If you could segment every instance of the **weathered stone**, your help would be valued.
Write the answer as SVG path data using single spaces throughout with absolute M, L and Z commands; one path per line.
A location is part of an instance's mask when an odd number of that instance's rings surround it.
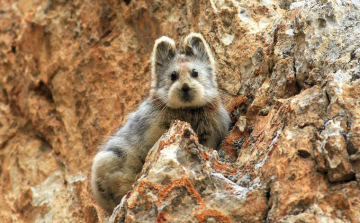
M 205 222 L 213 218 L 217 222 L 254 222 L 263 220 L 267 209 L 266 190 L 255 184 L 249 187 L 244 187 L 237 185 L 225 177 L 236 174 L 236 170 L 229 165 L 221 162 L 212 154 L 216 152 L 200 145 L 195 134 L 188 123 L 177 121 L 149 152 L 144 166 L 139 178 L 131 192 L 127 194 L 119 208 L 113 213 L 110 222 L 121 222 L 125 221 L 144 222 L 178 221 L 185 222 L 192 221 Z M 250 216 L 245 210 L 249 208 L 254 212 Z M 239 208 L 240 204 L 243 208 Z
M 314 147 L 315 137 L 315 131 L 309 126 L 306 127 L 302 130 L 304 131 L 298 131 L 298 139 L 296 143 L 296 147 L 298 155 L 303 158 L 307 158 L 311 156 L 312 156 Z
M 299 86 L 297 85 L 294 68 L 294 58 L 290 57 L 287 58 L 282 60 L 278 61 L 275 66 L 274 66 L 272 75 L 271 75 L 269 92 L 271 92 L 270 98 L 275 100 L 276 99 L 283 99 L 288 98 L 299 93 Z
M 348 155 L 346 150 L 344 137 L 340 135 L 335 136 L 329 136 L 326 143 L 324 148 L 325 150 L 325 157 L 328 168 L 328 177 L 331 182 L 337 182 L 341 181 L 350 180 L 354 177 L 354 171 L 350 163 Z

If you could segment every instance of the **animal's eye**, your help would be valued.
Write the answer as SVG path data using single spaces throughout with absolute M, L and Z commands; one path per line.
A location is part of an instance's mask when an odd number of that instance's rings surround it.
M 173 71 L 171 75 L 171 80 L 173 81 L 177 80 L 178 76 L 176 72 L 177 71 Z
M 193 78 L 194 76 L 194 78 L 198 77 L 198 71 L 195 69 L 193 69 L 191 74 Z

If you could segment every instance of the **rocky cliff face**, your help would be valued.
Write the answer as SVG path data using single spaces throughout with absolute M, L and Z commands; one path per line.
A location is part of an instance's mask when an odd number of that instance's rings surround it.
M 125 121 L 125 115 L 132 111 L 147 96 L 150 82 L 149 58 L 155 39 L 165 34 L 178 42 L 191 31 L 201 32 L 209 43 L 216 59 L 219 85 L 235 125 L 218 152 L 200 146 L 190 126 L 181 122 L 176 123 L 151 150 L 139 179 L 109 220 L 115 222 L 174 221 L 217 222 L 360 222 L 360 22 L 360 2 L 347 0 L 319 1 L 312 0 L 302 1 L 219 1 L 83 0 L 66 1 L 62 0 L 2 0 L 0 7 L 0 222 L 102 222 L 108 219 L 92 198 L 89 181 L 91 163 L 97 147 Z

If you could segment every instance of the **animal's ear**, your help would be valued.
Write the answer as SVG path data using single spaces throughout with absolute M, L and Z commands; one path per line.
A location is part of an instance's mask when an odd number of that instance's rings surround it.
M 213 67 L 214 63 L 214 60 L 210 49 L 203 36 L 199 33 L 190 33 L 184 40 L 183 49 L 185 54 L 189 56 L 194 56 L 206 62 L 209 62 Z
M 153 77 L 156 77 L 156 75 L 159 71 L 160 70 L 165 68 L 167 63 L 175 56 L 176 52 L 175 41 L 169 37 L 163 36 L 156 40 L 155 43 L 152 54 L 151 63 L 152 69 L 152 73 Z

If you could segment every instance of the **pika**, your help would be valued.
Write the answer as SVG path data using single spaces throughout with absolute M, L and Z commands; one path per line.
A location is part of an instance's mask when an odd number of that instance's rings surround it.
M 128 116 L 128 120 L 107 142 L 94 158 L 92 168 L 91 185 L 94 196 L 99 205 L 108 212 L 111 213 L 134 183 L 137 175 L 141 170 L 148 152 L 155 143 L 169 127 L 172 121 L 178 119 L 190 123 L 199 138 L 199 142 L 203 145 L 216 149 L 226 135 L 230 127 L 230 118 L 221 101 L 216 80 L 215 62 L 209 47 L 201 34 L 191 33 L 184 40 L 181 52 L 177 52 L 174 39 L 164 36 L 156 40 L 151 57 L 151 71 L 152 81 L 150 87 L 150 97 L 140 104 L 139 108 Z

